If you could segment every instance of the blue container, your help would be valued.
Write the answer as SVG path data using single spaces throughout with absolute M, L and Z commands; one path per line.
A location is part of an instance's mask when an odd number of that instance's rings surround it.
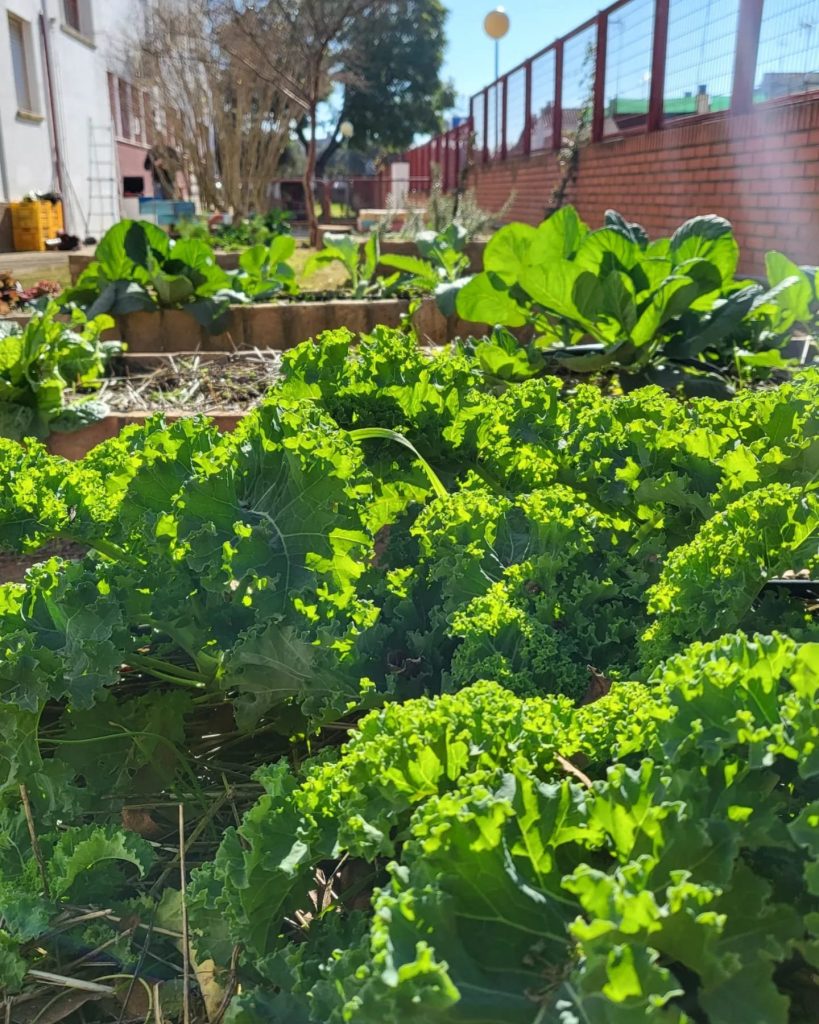
M 158 225 L 172 225 L 183 219 L 192 219 L 195 215 L 195 207 L 192 202 L 184 201 L 177 201 L 140 197 L 139 202 L 139 212 L 141 217 L 155 219 Z

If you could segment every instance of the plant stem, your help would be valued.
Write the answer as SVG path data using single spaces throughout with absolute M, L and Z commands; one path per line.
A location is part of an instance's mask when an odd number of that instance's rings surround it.
M 189 688 L 202 689 L 206 688 L 206 682 L 199 677 L 185 678 L 174 674 L 176 666 L 136 654 L 128 654 L 127 662 L 137 668 L 141 668 L 165 682 Z
M 205 682 L 201 674 L 193 670 L 143 654 L 137 654 L 136 656 L 144 667 L 149 668 L 154 668 L 161 672 L 170 673 L 179 678 L 188 679 L 194 682 L 201 683 Z M 128 660 L 133 661 L 133 659 L 130 655 Z
M 114 560 L 127 560 L 128 556 L 124 549 L 117 545 L 102 538 L 97 538 L 91 543 L 91 548 L 108 557 Z
M 442 482 L 430 465 L 421 455 L 413 444 L 402 434 L 396 431 L 385 428 L 372 427 L 352 430 L 349 435 L 354 441 L 358 441 L 370 439 L 378 439 L 391 440 L 402 445 L 410 450 L 415 455 L 429 480 L 436 497 L 448 498 L 448 493 Z

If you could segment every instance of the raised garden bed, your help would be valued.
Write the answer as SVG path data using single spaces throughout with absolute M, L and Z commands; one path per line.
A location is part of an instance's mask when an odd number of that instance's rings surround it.
M 355 332 L 369 333 L 377 326 L 397 327 L 408 313 L 410 304 L 406 299 L 331 299 L 320 301 L 263 303 L 231 306 L 226 330 L 220 334 L 211 334 L 183 309 L 166 309 L 122 315 L 117 318 L 117 327 L 102 333 L 103 340 L 121 339 L 132 353 L 181 352 L 224 352 L 244 349 L 287 349 L 324 331 L 346 327 Z M 457 337 L 483 333 L 486 326 L 464 322 L 456 317 L 443 317 L 433 300 L 424 300 L 412 319 L 423 343 L 443 344 Z M 25 326 L 31 317 L 27 314 L 1 318 Z
M 404 299 L 372 299 L 362 300 L 340 299 L 314 302 L 281 302 L 231 306 L 227 329 L 219 335 L 209 334 L 194 318 L 181 309 L 129 314 L 118 318 L 119 334 L 131 353 L 202 351 L 228 351 L 249 348 L 284 350 L 328 330 L 346 327 L 355 332 L 367 333 L 380 325 L 397 328 L 409 311 L 410 303 Z M 459 336 L 483 332 L 483 327 L 466 323 L 455 317 L 443 317 L 432 300 L 424 300 L 413 316 L 413 323 L 422 341 L 431 344 L 442 344 Z
M 105 403 L 112 414 L 130 414 L 148 411 L 191 415 L 219 411 L 248 411 L 281 376 L 281 353 L 275 350 L 250 350 L 231 353 L 208 353 L 200 352 L 178 353 L 122 354 L 109 366 L 109 373 L 92 396 Z M 71 400 L 87 397 L 83 392 L 70 392 L 67 397 Z
M 125 427 L 143 423 L 153 414 L 155 410 L 147 410 L 139 412 L 111 414 L 96 422 L 69 433 L 51 433 L 46 442 L 48 448 L 53 454 L 74 460 L 81 458 L 95 446 L 117 435 Z M 232 430 L 243 416 L 245 411 L 221 412 L 214 411 L 208 414 L 220 431 Z M 175 421 L 191 414 L 185 411 L 173 412 L 169 411 L 164 414 L 167 420 Z
M 281 365 L 280 354 L 273 350 L 230 353 L 185 352 L 175 353 L 122 354 L 94 397 L 109 406 L 110 414 L 102 419 L 70 433 L 51 433 L 46 444 L 52 453 L 71 459 L 79 459 L 99 443 L 118 434 L 124 427 L 144 423 L 152 414 L 161 413 L 168 421 L 198 414 L 207 414 L 221 431 L 232 429 L 278 379 Z M 72 393 L 71 399 L 88 397 L 80 393 Z

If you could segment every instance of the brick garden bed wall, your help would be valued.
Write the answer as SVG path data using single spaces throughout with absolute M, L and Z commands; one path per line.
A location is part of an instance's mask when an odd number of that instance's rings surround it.
M 652 236 L 668 233 L 689 217 L 702 213 L 719 213 L 733 222 L 742 251 L 742 270 L 749 273 L 762 271 L 764 251 L 777 247 L 799 262 L 819 264 L 819 100 L 814 93 L 811 98 L 766 106 L 744 115 L 722 115 L 668 126 L 659 131 L 616 138 L 588 146 L 581 153 L 577 182 L 567 196 L 590 226 L 599 226 L 607 207 L 643 224 Z M 512 189 L 517 194 L 506 219 L 540 223 L 559 175 L 554 154 L 549 151 L 477 166 L 470 175 L 481 208 L 500 209 Z

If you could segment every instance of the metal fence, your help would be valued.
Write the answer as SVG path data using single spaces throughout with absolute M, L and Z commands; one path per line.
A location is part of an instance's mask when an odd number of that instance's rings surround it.
M 656 130 L 683 119 L 749 112 L 758 104 L 776 102 L 819 89 L 819 0 L 620 0 L 496 80 L 471 98 L 469 122 L 407 153 L 412 169 L 440 164 L 444 189 L 454 187 L 465 164 L 464 134 L 472 133 L 472 160 L 485 163 L 561 147 L 583 125 L 594 142 L 617 135 Z M 445 139 L 459 132 L 458 154 L 454 167 L 441 164 L 440 152 L 450 153 Z
M 466 166 L 472 128 L 470 122 L 464 122 L 422 145 L 413 148 L 404 155 L 409 164 L 409 176 L 412 183 L 411 191 L 429 192 L 432 187 L 436 166 L 440 175 L 442 189 L 447 192 L 455 189 Z M 482 137 L 481 146 L 485 145 Z

